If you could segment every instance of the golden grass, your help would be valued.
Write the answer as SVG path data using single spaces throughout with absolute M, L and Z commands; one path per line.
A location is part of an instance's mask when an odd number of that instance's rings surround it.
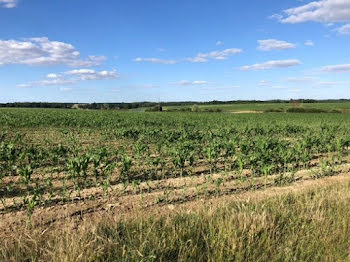
M 207 203 L 199 201 L 186 206 L 174 206 L 174 211 L 161 212 L 145 215 L 138 213 L 121 219 L 116 216 L 109 216 L 84 222 L 80 227 L 67 223 L 63 228 L 52 230 L 32 230 L 16 234 L 16 238 L 12 240 L 0 240 L 0 258 L 4 261 L 268 261 L 345 261 L 350 259 L 350 189 L 349 175 L 327 178 L 314 181 L 307 181 L 291 186 L 267 189 L 263 191 L 248 193 L 237 199 L 225 198 Z

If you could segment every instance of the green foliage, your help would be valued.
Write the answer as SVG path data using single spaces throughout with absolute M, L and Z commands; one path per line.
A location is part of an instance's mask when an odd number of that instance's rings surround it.
M 344 162 L 349 152 L 350 140 L 350 114 L 242 114 L 180 113 L 150 113 L 105 111 L 0 109 L 0 198 L 4 208 L 10 197 L 31 197 L 37 194 L 35 207 L 51 203 L 46 199 L 65 202 L 75 197 L 81 200 L 83 191 L 92 187 L 100 187 L 106 195 L 119 183 L 126 185 L 123 193 L 127 194 L 127 187 L 137 181 L 144 182 L 175 177 L 206 175 L 217 173 L 230 172 L 242 182 L 259 178 L 265 179 L 266 187 L 271 183 L 282 185 L 295 181 L 291 174 L 301 169 L 306 169 L 317 165 L 322 169 L 314 178 L 334 174 L 333 165 Z M 220 194 L 223 181 L 206 179 L 206 184 L 198 188 L 198 195 L 209 194 L 212 187 L 215 194 Z M 332 163 L 328 162 L 326 167 L 322 167 L 323 159 L 336 158 Z M 5 178 L 17 177 L 21 179 L 11 179 L 4 184 Z M 200 105 L 192 111 L 201 111 Z M 322 159 L 321 163 L 314 163 L 316 159 Z M 21 205 L 18 209 L 24 209 L 26 205 Z M 171 191 L 164 194 L 169 197 Z

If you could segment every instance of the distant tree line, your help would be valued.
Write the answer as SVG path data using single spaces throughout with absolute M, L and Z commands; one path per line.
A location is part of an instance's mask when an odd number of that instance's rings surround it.
M 0 107 L 19 108 L 59 108 L 68 109 L 73 107 L 74 103 L 56 103 L 38 102 L 15 102 L 13 103 L 2 103 L 1 102 Z
M 24 102 L 4 103 L 0 103 L 0 107 L 17 108 L 47 108 L 78 109 L 122 109 L 120 110 L 143 108 L 151 107 L 155 108 L 160 105 L 163 107 L 172 106 L 191 106 L 195 104 L 198 105 L 217 105 L 232 104 L 236 104 L 277 103 L 288 103 L 297 101 L 301 103 L 335 103 L 350 102 L 350 99 L 328 99 L 324 100 L 304 99 L 299 99 L 297 100 L 263 100 L 265 101 L 257 100 L 246 100 L 224 101 L 219 101 L 215 100 L 206 102 L 196 102 L 192 101 L 176 102 L 144 102 L 122 103 L 68 103 L 34 102 Z

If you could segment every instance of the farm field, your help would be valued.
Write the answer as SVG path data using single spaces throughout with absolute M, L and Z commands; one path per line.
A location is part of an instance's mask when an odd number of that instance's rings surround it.
M 292 107 L 291 103 L 287 103 L 283 102 L 284 103 L 241 103 L 233 104 L 211 105 L 198 105 L 198 109 L 205 110 L 205 109 L 210 110 L 216 110 L 218 109 L 224 112 L 241 112 L 248 111 L 246 112 L 252 111 L 263 112 L 267 110 L 286 110 Z M 324 111 L 338 110 L 346 112 L 350 112 L 350 102 L 324 103 L 303 103 L 299 105 L 302 109 L 303 108 L 309 109 L 307 108 L 326 110 Z M 165 106 L 163 110 L 174 110 L 178 109 L 192 107 L 190 106 Z
M 11 261 L 31 260 L 82 261 L 120 260 L 129 261 L 169 261 L 173 260 L 222 261 L 228 256 L 238 260 L 311 260 L 315 259 L 342 260 L 349 259 L 350 231 L 348 227 L 350 210 L 347 204 L 349 200 L 350 173 L 350 114 L 300 114 L 282 113 L 248 114 L 196 113 L 154 113 L 37 109 L 0 109 L 0 260 Z

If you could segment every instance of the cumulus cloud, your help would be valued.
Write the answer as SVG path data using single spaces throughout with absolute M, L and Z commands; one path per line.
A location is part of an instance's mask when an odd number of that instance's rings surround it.
M 64 73 L 66 75 L 79 77 L 79 79 L 84 81 L 88 80 L 92 80 L 111 79 L 115 79 L 119 77 L 119 75 L 116 70 L 110 71 L 105 71 L 107 70 L 102 71 L 98 71 L 90 69 L 78 69 L 74 70 L 68 71 Z
M 326 72 L 333 72 L 346 73 L 350 72 L 350 64 L 342 64 L 338 65 L 331 65 L 325 66 L 321 68 L 321 71 Z
M 0 7 L 11 8 L 13 8 L 17 6 L 17 2 L 19 1 L 15 0 L 0 0 Z
M 305 41 L 304 45 L 309 46 L 314 46 L 314 42 L 310 40 L 306 40 L 308 41 Z
M 229 48 L 231 49 L 227 49 L 220 51 L 214 51 L 207 53 L 199 53 L 194 57 L 190 57 L 178 60 L 171 59 L 149 58 L 143 58 L 139 57 L 133 60 L 135 62 L 148 62 L 158 64 L 176 64 L 182 62 L 201 63 L 208 62 L 211 60 L 225 60 L 229 58 L 230 56 L 243 52 L 243 50 L 242 49 L 234 48 Z
M 224 44 L 223 43 L 222 41 L 217 41 L 216 44 L 216 46 L 220 46 Z
M 342 35 L 350 35 L 350 24 L 346 24 L 336 29 L 337 32 Z
M 137 62 L 148 62 L 158 64 L 175 64 L 179 62 L 175 60 L 169 60 L 157 58 L 143 58 L 139 57 L 135 59 L 132 61 Z
M 295 44 L 289 43 L 288 42 L 274 39 L 268 39 L 264 40 L 258 40 L 259 46 L 258 45 L 258 50 L 266 51 L 277 50 L 283 50 L 292 49 L 296 48 Z
M 192 81 L 183 80 L 181 81 L 171 83 L 171 85 L 182 86 L 197 85 L 205 85 L 209 83 L 206 81 L 198 81 L 200 80 Z
M 254 65 L 249 65 L 241 67 L 241 70 L 263 70 L 275 68 L 286 68 L 299 65 L 302 63 L 299 60 L 295 59 L 291 59 L 289 60 L 273 60 L 262 63 L 252 64 Z
M 52 73 L 51 73 L 47 75 L 47 78 L 58 78 L 59 76 L 59 75 Z
M 74 67 L 87 67 L 100 65 L 106 58 L 103 56 L 89 56 L 83 60 L 80 55 L 73 45 L 64 42 L 52 41 L 45 37 L 40 38 L 31 38 L 23 41 L 13 40 L 0 40 L 0 65 L 18 64 L 34 66 L 62 65 L 66 65 Z
M 197 54 L 197 56 L 184 59 L 187 61 L 195 63 L 200 63 L 207 62 L 210 60 L 225 60 L 229 58 L 230 56 L 241 53 L 244 51 L 242 49 L 234 48 L 229 48 L 231 49 L 227 49 L 220 51 L 214 51 L 207 53 L 201 53 Z
M 346 22 L 350 21 L 350 0 L 322 0 L 318 1 L 314 1 L 297 7 L 285 10 L 283 15 L 278 14 L 271 17 L 276 18 L 281 22 L 284 23 L 292 23 L 292 24 L 305 22 L 310 21 L 325 23 Z
M 17 87 L 26 88 L 33 87 L 56 86 L 62 86 L 75 84 L 79 81 L 100 80 L 113 79 L 117 79 L 119 76 L 118 72 L 114 70 L 112 71 L 98 71 L 90 69 L 76 69 L 78 70 L 73 70 L 65 72 L 61 74 L 57 74 L 53 73 L 48 74 L 45 79 L 17 85 Z

